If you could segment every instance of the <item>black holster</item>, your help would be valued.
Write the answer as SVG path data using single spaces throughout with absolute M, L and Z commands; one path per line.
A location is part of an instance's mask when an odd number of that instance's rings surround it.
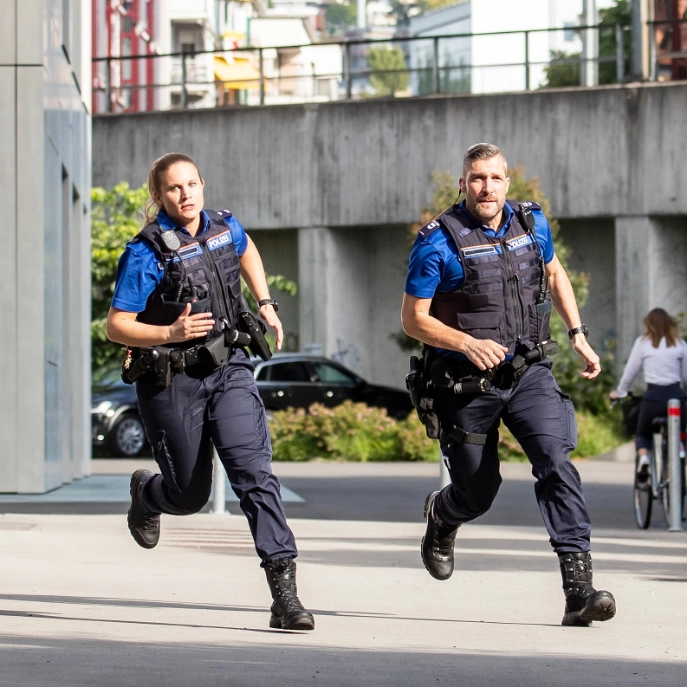
M 238 329 L 250 337 L 250 341 L 248 345 L 249 350 L 256 356 L 267 362 L 272 356 L 272 353 L 267 342 L 265 337 L 266 327 L 264 323 L 249 309 L 245 299 L 241 297 L 238 315 Z
M 411 401 L 417 412 L 420 422 L 424 425 L 428 438 L 435 439 L 439 438 L 441 431 L 438 415 L 435 408 L 435 400 L 430 377 L 427 373 L 429 357 L 433 355 L 433 350 L 425 347 L 423 351 L 423 357 L 411 356 L 410 361 L 410 370 L 405 379 L 406 387 L 408 389 Z

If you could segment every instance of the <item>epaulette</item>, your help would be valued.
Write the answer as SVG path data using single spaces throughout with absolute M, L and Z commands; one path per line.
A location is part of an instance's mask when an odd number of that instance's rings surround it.
M 233 216 L 232 215 L 231 211 L 227 210 L 228 209 L 224 209 L 222 210 L 216 211 L 218 215 L 222 217 L 224 220 L 228 219 Z
M 524 201 L 510 200 L 510 199 L 506 201 L 513 209 L 517 211 L 519 207 L 525 208 L 529 208 L 531 210 L 541 210 L 541 205 L 533 201 Z
M 419 230 L 418 235 L 419 235 L 426 239 L 433 233 L 441 227 L 440 223 L 437 219 L 433 219 Z

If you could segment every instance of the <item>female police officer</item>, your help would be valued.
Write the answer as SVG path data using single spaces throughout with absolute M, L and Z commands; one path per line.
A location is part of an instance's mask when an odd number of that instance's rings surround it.
M 169 153 L 155 161 L 147 177 L 150 199 L 146 205 L 146 222 L 141 232 L 127 245 L 118 265 L 115 291 L 107 322 L 108 338 L 128 346 L 124 370 L 137 370 L 136 387 L 141 416 L 161 474 L 138 469 L 131 478 L 131 504 L 127 522 L 133 538 L 143 548 L 153 548 L 159 540 L 160 513 L 183 515 L 198 512 L 209 500 L 212 478 L 212 448 L 214 444 L 246 517 L 273 596 L 270 628 L 314 630 L 314 619 L 297 598 L 295 578 L 297 551 L 293 534 L 287 524 L 277 478 L 270 472 L 271 447 L 264 409 L 255 384 L 252 365 L 246 353 L 236 342 L 245 342 L 237 328 L 241 275 L 259 303 L 260 314 L 276 331 L 278 349 L 284 335 L 276 311 L 276 302 L 270 299 L 261 259 L 253 242 L 229 211 L 204 211 L 203 180 L 192 158 L 180 153 Z

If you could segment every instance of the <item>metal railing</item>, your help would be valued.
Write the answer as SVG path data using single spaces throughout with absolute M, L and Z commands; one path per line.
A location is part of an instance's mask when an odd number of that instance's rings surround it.
M 268 47 L 249 47 L 221 50 L 94 58 L 93 113 L 140 110 L 206 107 L 228 104 L 258 105 L 355 99 L 377 95 L 409 97 L 445 93 L 478 93 L 528 90 L 554 85 L 590 85 L 588 65 L 593 65 L 597 75 L 604 69 L 603 83 L 622 83 L 628 76 L 630 27 L 618 24 L 598 24 L 589 26 L 502 31 L 477 34 L 465 33 L 371 39 L 358 38 L 336 42 Z M 684 20 L 650 22 L 651 79 L 665 77 L 664 64 L 687 59 L 687 52 L 662 50 L 657 37 L 661 27 L 681 28 Z M 470 54 L 472 43 L 495 39 L 505 48 L 500 53 L 521 54 L 519 60 L 479 64 L 462 61 L 461 54 Z M 254 76 L 237 78 L 224 82 L 214 75 L 213 65 L 215 56 L 224 58 L 229 66 L 236 57 L 253 67 Z M 577 53 L 552 55 L 546 37 L 552 32 L 571 32 L 582 49 Z M 396 47 L 398 66 L 394 68 L 372 68 L 370 58 L 375 49 Z M 126 83 L 121 79 L 121 65 L 127 59 L 135 67 L 126 72 L 148 75 L 149 71 L 141 66 L 151 60 L 156 77 L 151 84 L 147 79 Z M 615 54 L 596 54 L 584 44 L 595 31 L 597 45 L 601 34 L 614 38 Z M 324 70 L 319 72 L 313 55 L 329 51 Z M 302 51 L 309 51 L 307 60 L 289 62 Z M 340 50 L 336 68 L 332 64 L 332 50 Z

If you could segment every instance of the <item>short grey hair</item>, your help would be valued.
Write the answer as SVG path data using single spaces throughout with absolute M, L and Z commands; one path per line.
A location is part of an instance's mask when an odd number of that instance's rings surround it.
M 488 143 L 478 143 L 469 147 L 466 151 L 463 160 L 463 176 L 466 176 L 467 170 L 474 160 L 488 159 L 501 155 L 504 160 L 504 166 L 507 174 L 507 162 L 500 150 L 496 145 Z

